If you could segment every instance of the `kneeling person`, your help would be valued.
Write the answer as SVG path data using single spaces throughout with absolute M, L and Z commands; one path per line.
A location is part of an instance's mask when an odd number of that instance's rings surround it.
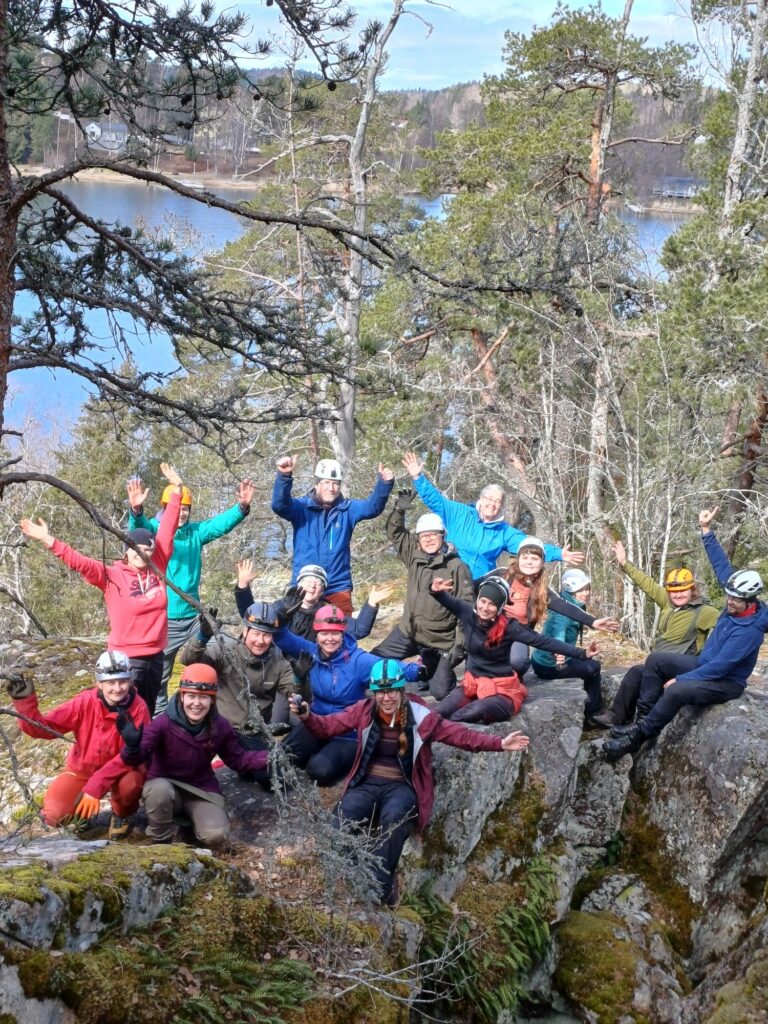
M 217 674 L 211 666 L 195 662 L 183 670 L 178 692 L 171 699 L 164 713 L 150 722 L 143 730 L 125 726 L 122 730 L 125 746 L 121 753 L 91 778 L 84 791 L 97 797 L 109 787 L 113 773 L 125 770 L 125 765 L 134 766 L 149 761 L 148 776 L 141 795 L 148 818 L 147 835 L 154 843 L 172 843 L 175 837 L 174 817 L 182 812 L 190 818 L 198 841 L 209 848 L 219 846 L 228 840 L 230 829 L 223 796 L 211 764 L 211 757 L 218 754 L 227 766 L 239 773 L 251 772 L 258 777 L 266 776 L 267 754 L 263 751 L 247 751 L 243 749 L 232 726 L 216 710 Z
M 337 827 L 349 822 L 360 825 L 377 823 L 382 837 L 373 852 L 378 861 L 376 873 L 381 903 L 395 905 L 398 898 L 395 874 L 405 841 L 415 827 L 421 834 L 427 826 L 433 805 L 432 743 L 436 741 L 470 751 L 511 751 L 526 748 L 529 738 L 515 731 L 502 738 L 447 721 L 404 692 L 406 680 L 402 664 L 392 659 L 375 663 L 370 676 L 370 698 L 362 700 L 340 712 L 323 716 L 316 715 L 297 697 L 293 706 L 308 731 L 319 738 L 329 739 L 355 729 L 357 737 L 355 759 L 341 799 L 335 810 Z
M 99 813 L 100 798 L 109 791 L 112 811 L 108 835 L 110 839 L 121 839 L 131 830 L 127 819 L 137 810 L 146 772 L 122 763 L 97 798 L 88 794 L 88 785 L 94 774 L 118 754 L 123 743 L 118 727 L 124 719 L 139 728 L 150 721 L 149 708 L 133 686 L 130 659 L 121 651 L 107 651 L 98 658 L 95 672 L 96 686 L 81 692 L 47 713 L 41 713 L 33 682 L 23 677 L 10 678 L 7 687 L 16 711 L 34 722 L 18 720 L 21 731 L 32 737 L 49 740 L 59 738 L 49 730 L 64 734 L 72 731 L 76 743 L 70 748 L 64 771 L 52 781 L 44 796 L 42 814 L 45 823 L 51 827 L 68 823 L 73 817 L 85 821 Z

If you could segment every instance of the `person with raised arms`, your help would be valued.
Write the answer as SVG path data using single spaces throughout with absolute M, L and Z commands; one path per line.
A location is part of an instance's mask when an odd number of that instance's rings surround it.
M 474 580 L 495 571 L 499 556 L 504 552 L 516 554 L 525 533 L 506 522 L 504 515 L 505 492 L 500 485 L 490 484 L 484 487 L 476 503 L 470 505 L 448 499 L 425 477 L 423 462 L 414 452 L 406 452 L 402 463 L 412 478 L 417 492 L 426 506 L 441 517 L 446 527 L 446 537 L 456 548 L 463 561 L 468 565 Z M 580 565 L 584 560 L 584 553 L 571 550 L 568 545 L 561 547 L 545 544 L 546 561 L 562 561 L 570 565 Z
M 292 496 L 293 476 L 297 461 L 295 456 L 285 454 L 276 461 L 277 473 L 273 490 L 272 509 L 275 514 L 291 523 L 293 530 L 292 584 L 296 584 L 300 570 L 307 564 L 319 565 L 327 573 L 324 599 L 342 610 L 345 615 L 352 616 L 351 536 L 358 522 L 378 517 L 383 511 L 394 481 L 393 471 L 379 463 L 376 485 L 366 499 L 345 498 L 340 491 L 343 479 L 340 463 L 333 459 L 322 458 L 316 465 L 314 486 L 307 495 L 297 498 Z
M 128 532 L 131 546 L 126 545 L 124 557 L 108 565 L 103 561 L 85 556 L 50 534 L 46 523 L 40 518 L 37 523 L 25 518 L 19 524 L 24 535 L 38 541 L 89 583 L 103 591 L 110 628 L 107 645 L 112 650 L 122 650 L 129 656 L 133 680 L 137 690 L 153 715 L 162 680 L 163 654 L 168 635 L 166 586 L 158 572 L 164 573 L 170 559 L 178 523 L 183 484 L 180 476 L 171 465 L 163 463 L 160 468 L 172 488 L 166 512 L 156 536 L 144 527 Z
M 756 597 L 764 588 L 760 574 L 750 569 L 734 570 L 711 528 L 717 508 L 700 510 L 698 521 L 705 550 L 716 576 L 726 595 L 726 606 L 698 655 L 661 651 L 652 653 L 644 663 L 635 722 L 611 727 L 612 738 L 602 747 L 606 760 L 614 762 L 626 754 L 637 752 L 646 741 L 658 736 L 684 706 L 704 707 L 737 699 L 742 695 L 755 665 L 768 625 L 768 607 Z
M 376 661 L 371 669 L 369 681 L 370 695 L 341 711 L 318 716 L 298 695 L 293 701 L 293 708 L 306 730 L 320 741 L 333 742 L 340 736 L 351 733 L 355 737 L 353 758 L 347 776 L 344 792 L 334 811 L 336 827 L 348 825 L 358 828 L 379 827 L 380 839 L 372 852 L 377 862 L 375 870 L 380 903 L 394 907 L 399 901 L 396 871 L 405 841 L 413 829 L 423 834 L 431 815 L 434 799 L 434 784 L 432 766 L 432 743 L 439 742 L 471 752 L 493 751 L 508 752 L 525 750 L 529 738 L 518 731 L 501 737 L 446 721 L 418 700 L 405 694 L 404 666 L 394 659 Z
M 218 515 L 197 521 L 192 521 L 192 496 L 186 485 L 182 490 L 178 529 L 175 534 L 172 554 L 166 572 L 168 581 L 199 602 L 203 547 L 226 535 L 243 522 L 249 513 L 255 487 L 250 479 L 243 479 L 238 486 L 236 504 Z M 168 586 L 168 633 L 164 654 L 160 689 L 155 706 L 155 714 L 162 713 L 167 703 L 168 685 L 177 653 L 194 633 L 199 621 L 197 610 Z M 144 515 L 144 507 L 149 493 L 139 477 L 128 480 L 127 489 L 130 511 L 129 530 L 144 529 L 156 536 L 172 493 L 171 485 L 165 488 L 160 501 L 161 511 L 156 517 L 148 518 Z

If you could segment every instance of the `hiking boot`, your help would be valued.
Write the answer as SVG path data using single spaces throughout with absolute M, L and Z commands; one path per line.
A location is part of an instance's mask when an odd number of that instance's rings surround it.
M 606 761 L 611 764 L 627 754 L 636 753 L 649 738 L 642 732 L 640 724 L 635 723 L 630 727 L 630 731 L 618 738 L 605 741 L 602 749 Z
M 128 818 L 124 818 L 119 816 L 113 812 L 110 821 L 107 836 L 109 840 L 115 841 L 123 839 L 130 833 L 132 826 Z
M 591 716 L 591 720 L 600 728 L 610 728 L 617 724 L 617 718 L 615 714 L 612 710 L 605 710 Z
M 642 720 L 642 715 L 629 722 L 611 726 L 610 730 L 612 738 L 617 738 L 622 737 L 630 733 Z
M 592 715 L 585 715 L 584 717 L 583 728 L 585 731 L 598 729 L 600 731 L 609 727 L 600 721 L 598 716 Z

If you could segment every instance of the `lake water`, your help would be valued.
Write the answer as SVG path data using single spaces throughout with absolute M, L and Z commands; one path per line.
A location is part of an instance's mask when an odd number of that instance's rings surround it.
M 248 229 L 250 223 L 234 215 L 178 195 L 156 185 L 83 181 L 67 183 L 60 187 L 92 216 L 107 221 L 117 218 L 126 225 L 142 224 L 149 228 L 166 228 L 196 253 L 212 252 L 237 239 Z M 79 379 L 65 372 L 54 374 L 47 370 L 29 370 L 11 375 L 9 422 L 11 426 L 20 427 L 28 417 L 55 423 L 65 430 L 72 423 L 89 392 Z M 639 250 L 647 255 L 647 270 L 655 275 L 659 271 L 658 256 L 663 242 L 679 225 L 681 219 L 648 215 L 637 216 L 628 212 L 621 217 L 635 229 Z M 134 355 L 141 369 L 168 372 L 175 366 L 168 337 L 158 334 L 151 338 L 135 336 Z M 105 361 L 119 360 L 110 341 L 110 329 L 106 313 L 91 313 L 88 320 L 97 336 L 104 339 Z M 218 195 L 232 202 L 246 201 L 257 193 L 239 189 L 216 189 Z M 420 200 L 428 216 L 441 218 L 444 202 L 438 198 Z M 23 315 L 33 309 L 31 297 L 22 295 L 17 299 L 16 312 Z

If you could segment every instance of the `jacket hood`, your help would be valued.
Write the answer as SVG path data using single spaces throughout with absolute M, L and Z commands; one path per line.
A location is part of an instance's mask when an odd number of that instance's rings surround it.
M 191 724 L 183 713 L 179 701 L 179 694 L 177 691 L 168 702 L 165 714 L 177 725 L 192 735 L 197 735 L 210 723 L 217 717 L 215 702 L 212 706 L 208 714 L 201 722 L 196 725 Z
M 342 634 L 342 646 L 329 658 L 323 657 L 318 647 L 318 662 L 323 665 L 328 665 L 333 664 L 339 661 L 346 661 L 350 655 L 358 646 L 356 639 L 346 632 Z

